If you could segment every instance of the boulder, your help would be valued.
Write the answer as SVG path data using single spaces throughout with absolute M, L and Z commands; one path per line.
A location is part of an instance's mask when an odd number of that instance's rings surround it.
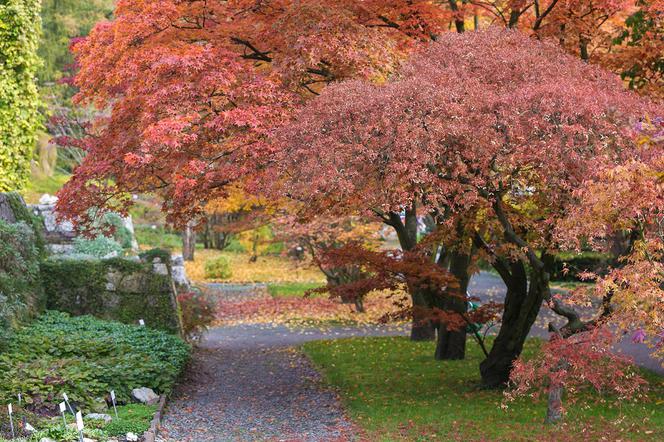
M 145 404 L 151 405 L 155 404 L 159 401 L 159 397 L 152 389 L 145 387 L 134 389 L 132 391 L 132 396 L 138 401 Z

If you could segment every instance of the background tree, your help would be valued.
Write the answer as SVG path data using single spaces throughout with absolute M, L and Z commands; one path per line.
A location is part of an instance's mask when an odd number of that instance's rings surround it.
M 0 3 L 0 86 L 0 170 L 0 191 L 16 190 L 23 187 L 30 173 L 30 165 L 41 121 L 39 114 L 40 101 L 35 78 L 39 62 L 37 51 L 40 33 L 39 0 L 8 0 Z
M 334 288 L 355 283 L 365 278 L 367 269 L 362 268 L 360 263 L 346 261 L 340 264 L 336 264 L 328 259 L 330 252 L 342 249 L 350 244 L 360 245 L 369 250 L 376 250 L 380 246 L 378 234 L 380 224 L 357 216 L 337 218 L 318 217 L 309 221 L 301 220 L 291 214 L 286 213 L 278 218 L 274 223 L 274 227 L 277 234 L 276 238 L 283 241 L 292 253 L 289 253 L 296 259 L 304 259 L 305 252 L 325 276 L 327 281 L 327 290 L 334 294 Z M 354 304 L 357 312 L 364 312 L 364 296 L 368 293 L 351 293 L 351 291 L 345 291 L 339 295 L 342 302 Z M 297 213 L 291 206 L 290 212 Z M 302 252 L 298 253 L 298 247 Z

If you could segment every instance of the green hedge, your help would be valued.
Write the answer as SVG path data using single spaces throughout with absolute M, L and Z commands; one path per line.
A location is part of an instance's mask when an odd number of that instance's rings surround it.
M 39 110 L 40 104 L 39 94 L 35 79 L 37 69 L 40 63 L 37 54 L 41 29 L 40 10 L 40 0 L 2 0 L 0 4 L 0 171 L 0 191 L 21 189 L 25 184 L 29 176 L 32 153 L 37 140 L 37 133 L 41 125 Z
M 149 387 L 159 393 L 169 393 L 188 359 L 190 348 L 183 340 L 176 336 L 149 328 L 100 320 L 89 316 L 72 317 L 65 313 L 50 311 L 29 326 L 18 331 L 4 354 L 0 355 L 0 403 L 12 402 L 19 391 L 23 396 L 27 409 L 56 412 L 63 393 L 67 393 L 71 400 L 85 411 L 106 409 L 106 399 L 110 390 L 114 390 L 120 402 L 129 402 L 132 388 Z

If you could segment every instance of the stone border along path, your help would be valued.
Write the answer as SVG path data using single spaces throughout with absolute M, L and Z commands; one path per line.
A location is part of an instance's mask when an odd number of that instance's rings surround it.
M 231 326 L 212 329 L 194 355 L 192 364 L 183 381 L 176 389 L 164 415 L 158 441 L 165 442 L 279 441 L 298 442 L 356 441 L 358 432 L 343 411 L 338 396 L 322 385 L 320 376 L 308 360 L 292 347 L 311 340 L 330 339 L 358 336 L 391 336 L 408 334 L 402 329 L 388 326 L 331 328 L 322 330 L 310 328 L 296 330 L 282 326 L 265 324 Z M 497 276 L 483 272 L 471 279 L 469 292 L 484 302 L 491 300 L 502 301 L 505 291 L 502 281 Z M 227 291 L 224 284 L 213 284 L 210 288 L 229 298 L 247 297 L 247 299 L 265 296 L 263 286 L 229 286 Z M 620 349 L 633 356 L 637 363 L 664 374 L 659 362 L 649 357 L 648 350 L 644 345 L 637 346 L 627 340 L 620 345 Z M 543 308 L 531 332 L 532 336 L 547 337 L 546 328 L 550 320 L 561 321 L 555 314 Z

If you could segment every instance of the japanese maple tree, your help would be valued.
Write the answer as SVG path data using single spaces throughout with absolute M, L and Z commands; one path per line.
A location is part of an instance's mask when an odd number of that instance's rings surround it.
M 578 313 L 552 296 L 548 281 L 554 253 L 561 247 L 554 236 L 556 226 L 575 205 L 574 189 L 609 165 L 616 165 L 633 156 L 637 145 L 628 134 L 632 123 L 643 116 L 658 113 L 658 107 L 624 90 L 619 78 L 563 52 L 556 44 L 533 40 L 517 31 L 492 30 L 460 34 L 447 33 L 410 61 L 395 81 L 379 86 L 356 81 L 330 87 L 300 112 L 295 123 L 281 134 L 280 142 L 288 147 L 283 150 L 280 165 L 288 172 L 288 191 L 318 212 L 337 213 L 354 210 L 370 211 L 388 221 L 402 210 L 411 211 L 417 206 L 436 217 L 451 232 L 458 221 L 464 219 L 463 230 L 486 255 L 508 288 L 501 329 L 487 358 L 481 365 L 482 379 L 488 387 L 506 384 L 513 362 L 517 357 L 543 302 L 569 320 L 565 328 L 573 331 L 582 325 Z

